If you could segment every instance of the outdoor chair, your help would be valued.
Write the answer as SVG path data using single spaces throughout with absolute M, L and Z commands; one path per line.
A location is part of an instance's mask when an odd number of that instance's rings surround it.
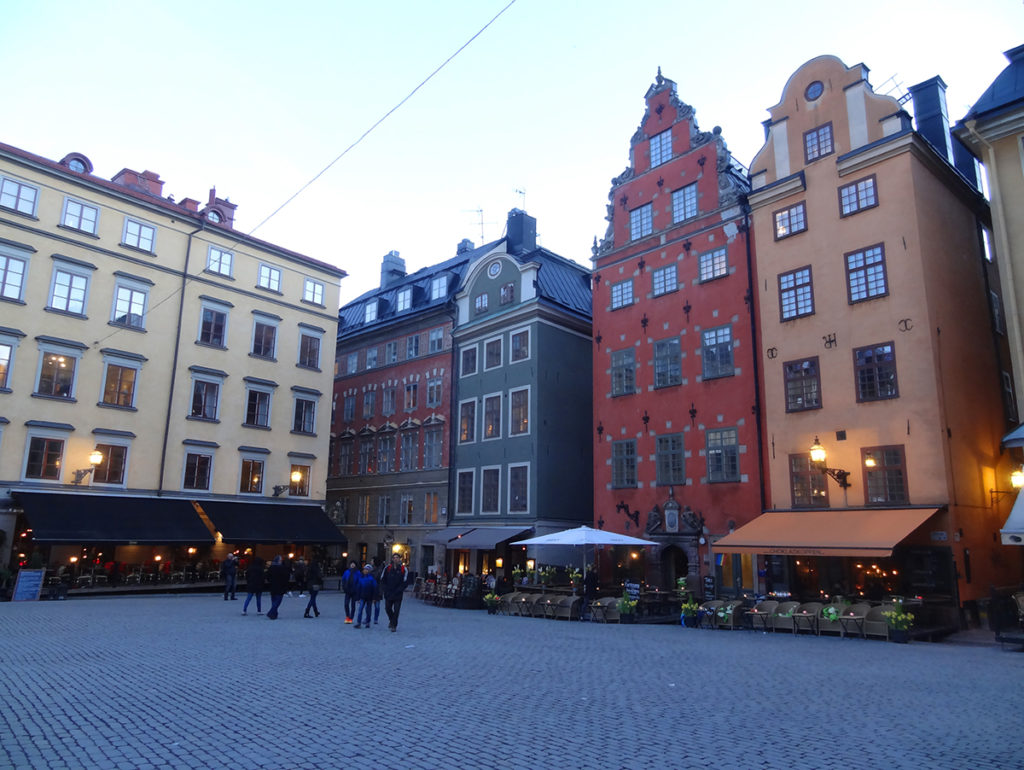
M 820 613 L 823 606 L 821 602 L 807 602 L 799 606 L 793 613 L 793 631 L 794 635 L 800 634 L 804 629 L 816 635 L 819 633 L 819 627 Z
M 779 602 L 775 600 L 765 600 L 757 604 L 751 609 L 745 612 L 745 616 L 749 621 L 752 629 L 766 632 L 771 630 L 771 626 L 772 614 L 778 606 Z
M 547 608 L 551 601 L 551 597 L 544 594 L 536 594 L 531 609 L 531 613 L 532 617 L 543 618 L 548 616 L 548 612 Z
M 702 603 L 698 611 L 698 627 L 715 628 L 715 624 L 717 619 L 716 612 L 724 603 L 722 600 L 713 600 Z
M 795 601 L 786 601 L 779 604 L 774 613 L 772 619 L 772 627 L 773 631 L 784 630 L 793 631 L 794 628 L 792 615 L 801 604 Z
M 619 597 L 606 597 L 599 600 L 603 607 L 603 615 L 606 622 L 620 622 L 620 614 L 618 608 Z
M 889 625 L 883 613 L 894 610 L 896 605 L 890 604 L 883 604 L 871 607 L 867 612 L 864 622 L 863 635 L 868 636 L 878 637 L 889 640 Z
M 865 638 L 864 627 L 867 614 L 872 607 L 866 603 L 859 603 L 842 608 L 839 621 L 841 627 L 840 632 L 842 638 L 854 632 L 862 638 Z
M 838 635 L 842 635 L 842 626 L 839 619 L 847 606 L 839 601 L 833 600 L 831 603 L 823 604 L 817 621 L 818 627 L 817 631 L 819 635 L 829 633 L 833 633 Z M 831 620 L 826 616 L 826 612 L 831 608 L 835 610 L 835 619 Z
M 519 595 L 517 592 L 511 592 L 500 596 L 497 607 L 496 614 L 503 615 L 512 615 L 512 606 Z
M 579 607 L 582 601 L 581 597 L 575 596 L 564 596 L 559 599 L 555 607 L 552 617 L 556 619 L 562 618 L 569 620 L 579 616 Z
M 741 627 L 743 622 L 743 600 L 732 600 L 723 603 L 718 609 L 715 614 L 714 627 L 718 629 L 728 629 L 732 630 Z
M 510 614 L 523 617 L 530 617 L 530 610 L 534 596 L 533 594 L 516 592 L 514 600 L 510 601 Z

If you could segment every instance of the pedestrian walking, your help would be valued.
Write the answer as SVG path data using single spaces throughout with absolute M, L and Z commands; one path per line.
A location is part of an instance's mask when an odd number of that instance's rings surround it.
M 295 564 L 293 570 L 293 578 L 299 593 L 300 598 L 304 597 L 307 583 L 307 564 L 300 555 Z
M 319 617 L 320 613 L 317 604 L 317 595 L 323 587 L 323 575 L 318 560 L 313 559 L 310 564 L 306 573 L 305 579 L 309 592 L 309 600 L 303 617 L 309 618 L 311 609 L 314 613 L 315 617 Z
M 266 573 L 266 580 L 269 590 L 271 601 L 271 607 L 267 614 L 268 618 L 273 620 L 278 618 L 278 610 L 289 587 L 290 573 L 286 565 L 282 561 L 281 555 L 279 555 L 274 557 L 271 564 Z
M 366 564 L 363 569 L 363 572 L 358 584 L 358 592 L 359 606 L 357 611 L 355 629 L 361 628 L 361 621 L 365 615 L 365 627 L 369 630 L 371 623 L 371 617 L 372 603 L 376 595 L 377 589 L 377 581 L 373 575 L 373 568 L 371 564 Z
M 374 576 L 377 581 L 377 586 L 374 598 L 373 607 L 373 623 L 378 625 L 381 603 L 383 597 L 382 578 L 385 565 L 378 566 L 375 558 L 374 563 Z
M 251 560 L 246 572 L 247 596 L 243 606 L 243 615 L 247 615 L 247 609 L 252 599 L 255 597 L 256 603 L 257 614 L 262 614 L 262 596 L 265 586 L 265 564 L 263 559 L 254 555 Z
M 392 555 L 392 561 L 385 569 L 381 580 L 385 604 L 385 611 L 389 620 L 389 629 L 393 632 L 397 631 L 398 622 L 403 596 L 408 580 L 408 572 L 401 560 L 401 556 L 397 553 Z
M 237 566 L 237 558 L 234 553 L 229 553 L 225 558 L 221 565 L 220 574 L 224 581 L 224 601 L 229 600 L 229 594 L 231 600 L 236 600 Z
M 344 573 L 342 577 L 342 589 L 345 595 L 345 624 L 351 624 L 355 616 L 356 610 L 358 585 L 361 578 L 361 573 L 355 561 L 351 561 L 348 568 Z

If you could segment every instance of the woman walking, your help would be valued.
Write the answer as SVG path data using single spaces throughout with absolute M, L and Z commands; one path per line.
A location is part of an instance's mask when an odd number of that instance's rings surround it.
M 257 614 L 262 614 L 261 601 L 265 585 L 265 571 L 263 559 L 254 555 L 246 571 L 247 596 L 243 606 L 243 610 L 242 615 L 246 615 L 248 606 L 255 596 L 256 602 Z
M 271 607 L 267 614 L 267 619 L 278 619 L 278 610 L 289 587 L 290 573 L 286 565 L 282 564 L 282 559 L 280 555 L 274 557 L 272 562 L 266 573 L 266 579 L 271 599 Z
M 316 617 L 320 617 L 320 613 L 317 606 L 317 595 L 322 588 L 323 580 L 323 576 L 319 563 L 317 559 L 313 559 L 306 570 L 305 580 L 305 584 L 309 592 L 309 600 L 304 615 L 305 618 L 309 618 L 311 608 Z

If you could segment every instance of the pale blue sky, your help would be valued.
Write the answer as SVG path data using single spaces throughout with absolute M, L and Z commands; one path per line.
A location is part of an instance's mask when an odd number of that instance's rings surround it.
M 537 219 L 541 244 L 589 266 L 591 240 L 602 235 L 610 180 L 627 166 L 629 141 L 644 112 L 643 96 L 658 70 L 677 82 L 680 99 L 693 106 L 702 131 L 718 125 L 735 157 L 747 166 L 763 142 L 762 122 L 795 68 L 816 55 L 836 54 L 848 65 L 865 62 L 877 91 L 889 91 L 891 76 L 905 88 L 939 73 L 948 85 L 949 117 L 959 119 L 1006 64 L 1001 52 L 1024 42 L 1024 5 L 1018 0 L 827 3 L 792 2 L 630 3 L 607 0 L 517 0 L 493 25 L 347 156 L 254 235 L 346 269 L 342 302 L 378 285 L 380 257 L 392 248 L 401 252 L 410 271 L 450 257 L 463 237 L 479 243 L 501 237 L 508 209 L 522 206 Z M 154 2 L 111 0 L 2 0 L 0 65 L 5 72 L 0 140 L 55 160 L 77 150 L 92 159 L 97 174 L 108 179 L 124 167 L 160 173 L 166 194 L 205 200 L 211 185 L 239 206 L 235 226 L 247 233 L 339 154 L 505 6 L 509 0 L 453 0 L 377 2 Z

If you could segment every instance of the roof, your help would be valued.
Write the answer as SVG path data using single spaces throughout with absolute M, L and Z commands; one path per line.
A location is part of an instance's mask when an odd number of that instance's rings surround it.
M 963 120 L 973 119 L 990 116 L 995 113 L 1005 111 L 1012 107 L 1024 104 L 1024 44 L 1004 52 L 1010 63 L 996 78 L 964 117 Z
M 589 319 L 592 317 L 592 294 L 590 282 L 590 271 L 585 267 L 542 248 L 539 248 L 525 254 L 513 257 L 521 263 L 536 262 L 540 264 L 537 284 L 538 294 L 542 300 L 546 300 L 582 315 Z

